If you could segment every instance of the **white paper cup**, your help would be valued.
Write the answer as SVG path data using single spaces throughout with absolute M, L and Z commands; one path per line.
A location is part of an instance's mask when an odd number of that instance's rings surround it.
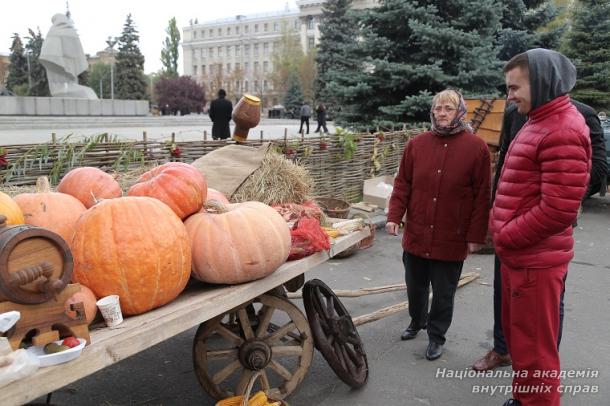
M 107 326 L 111 328 L 115 327 L 124 321 L 123 319 L 119 301 L 119 295 L 109 295 L 97 301 L 96 303 L 102 314 Z

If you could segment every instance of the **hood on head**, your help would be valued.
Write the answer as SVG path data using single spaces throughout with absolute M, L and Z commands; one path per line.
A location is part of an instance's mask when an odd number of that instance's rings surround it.
M 567 94 L 574 86 L 576 82 L 576 68 L 569 59 L 559 52 L 540 48 L 538 48 L 527 51 L 531 92 L 531 108 L 534 109 L 560 96 Z

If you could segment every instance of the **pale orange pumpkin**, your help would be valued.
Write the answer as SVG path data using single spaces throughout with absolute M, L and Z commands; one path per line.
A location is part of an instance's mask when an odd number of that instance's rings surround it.
M 95 167 L 80 167 L 70 170 L 61 180 L 57 187 L 58 192 L 69 194 L 82 202 L 86 208 L 90 208 L 100 200 L 114 198 L 122 196 L 122 191 L 120 186 L 113 176 Z
M 154 168 L 144 174 L 138 179 L 138 183 L 134 184 L 128 191 L 128 196 L 147 196 L 156 198 L 166 204 L 182 219 L 186 218 L 191 214 L 199 211 L 206 200 L 207 190 L 207 185 L 204 177 L 201 172 L 191 165 L 178 162 L 170 162 Z
M 126 315 L 139 314 L 163 305 L 176 298 L 185 287 L 190 275 L 191 265 L 191 252 L 189 239 L 184 225 L 168 206 L 156 199 L 148 197 L 122 197 L 101 201 L 82 215 L 77 224 L 72 245 L 74 264 L 73 278 L 78 282 L 88 286 L 98 298 L 114 294 L 119 295 L 122 312 Z
M 76 317 L 76 312 L 71 310 L 70 309 L 70 305 L 76 303 L 83 303 L 84 307 L 87 324 L 91 324 L 95 317 L 97 313 L 97 306 L 96 302 L 97 300 L 95 294 L 86 286 L 81 284 L 80 286 L 81 290 L 75 293 L 71 296 L 64 302 L 65 312 L 68 316 L 72 318 Z
M 4 215 L 7 219 L 6 224 L 9 225 L 16 225 L 25 223 L 24 217 L 21 209 L 17 203 L 8 195 L 0 191 L 0 214 Z
M 226 205 L 217 204 L 215 210 L 197 213 L 188 218 L 185 223 L 190 238 L 193 258 L 192 276 L 202 281 L 210 283 L 235 284 L 258 279 L 273 273 L 289 256 L 291 245 L 291 237 L 289 227 L 281 215 L 271 207 L 259 202 L 246 202 Z
M 210 201 L 215 200 L 224 204 L 230 204 L 230 202 L 225 195 L 221 192 L 215 189 L 207 187 L 207 192 L 206 203 Z
M 22 210 L 26 224 L 32 225 L 48 229 L 60 235 L 69 245 L 72 239 L 76 222 L 82 213 L 86 211 L 85 207 L 79 200 L 72 196 L 67 194 L 51 191 L 47 177 L 40 177 L 37 181 L 37 193 L 25 193 L 15 196 L 14 200 Z

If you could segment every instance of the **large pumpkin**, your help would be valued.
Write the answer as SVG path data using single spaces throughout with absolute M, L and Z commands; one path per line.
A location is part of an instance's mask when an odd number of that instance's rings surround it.
M 72 251 L 74 259 L 74 279 L 90 288 L 98 298 L 114 294 L 119 295 L 121 308 L 125 315 L 139 314 L 163 305 L 177 297 L 184 288 L 189 278 L 191 266 L 191 253 L 190 244 L 184 224 L 165 204 L 153 198 L 145 197 L 122 197 L 102 201 L 85 212 L 78 221 L 72 245 Z
M 36 226 L 46 228 L 58 234 L 69 244 L 72 239 L 76 222 L 82 213 L 86 211 L 85 206 L 77 199 L 70 195 L 51 191 L 47 177 L 42 177 L 37 180 L 37 193 L 25 193 L 15 196 L 14 199 L 23 212 L 25 223 Z
M 83 303 L 84 307 L 87 324 L 91 324 L 95 317 L 97 313 L 97 306 L 96 302 L 97 300 L 95 294 L 87 287 L 81 284 L 80 287 L 81 290 L 75 293 L 71 296 L 64 302 L 65 312 L 69 317 L 76 317 L 76 312 L 70 310 L 70 305 L 76 303 Z
M 90 208 L 100 200 L 114 198 L 122 196 L 122 191 L 120 186 L 113 176 L 95 167 L 80 167 L 71 170 L 64 176 L 57 187 L 57 191 L 71 195 L 79 200 L 84 204 L 86 208 Z
M 23 214 L 21 209 L 17 203 L 8 195 L 0 191 L 0 214 L 4 215 L 7 219 L 6 224 L 11 225 L 24 224 L 25 222 Z
M 193 258 L 192 276 L 202 281 L 210 283 L 234 284 L 259 279 L 273 272 L 287 260 L 291 246 L 290 228 L 280 214 L 272 208 L 260 202 L 246 202 L 236 204 L 218 205 L 215 211 L 200 212 L 189 217 L 185 223 L 190 238 Z
M 210 201 L 215 200 L 224 204 L 229 204 L 230 202 L 225 195 L 221 192 L 215 189 L 207 187 L 207 192 L 206 203 Z
M 140 176 L 136 184 L 131 187 L 128 192 L 128 196 L 146 196 L 153 197 L 165 203 L 182 219 L 186 218 L 191 214 L 199 211 L 206 200 L 207 190 L 207 185 L 204 177 L 199 170 L 192 166 L 187 164 L 176 162 L 170 162 L 154 168 Z

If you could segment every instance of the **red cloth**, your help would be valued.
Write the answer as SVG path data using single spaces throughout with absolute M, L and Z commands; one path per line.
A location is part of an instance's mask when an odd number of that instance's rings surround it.
M 568 263 L 573 257 L 572 225 L 587 187 L 591 165 L 591 149 L 589 131 L 583 118 L 570 102 L 569 96 L 561 96 L 533 110 L 529 115 L 529 119 L 510 145 L 501 174 L 490 221 L 496 251 L 503 264 L 518 268 L 548 268 Z
M 513 370 L 516 372 L 513 381 L 513 398 L 520 400 L 523 406 L 559 406 L 560 400 L 559 386 L 560 360 L 557 345 L 559 321 L 560 296 L 564 286 L 564 277 L 567 271 L 567 264 L 547 269 L 517 269 L 508 267 L 503 263 L 501 268 L 502 282 L 502 326 L 508 349 L 512 359 Z
M 461 261 L 467 257 L 467 242 L 485 243 L 489 210 L 490 194 L 490 155 L 485 142 L 474 134 L 464 131 L 457 134 L 443 137 L 427 132 L 418 135 L 407 143 L 389 204 L 388 221 L 399 224 L 406 210 L 407 219 L 405 231 L 402 242 L 404 250 L 412 254 L 423 258 L 450 261 Z

